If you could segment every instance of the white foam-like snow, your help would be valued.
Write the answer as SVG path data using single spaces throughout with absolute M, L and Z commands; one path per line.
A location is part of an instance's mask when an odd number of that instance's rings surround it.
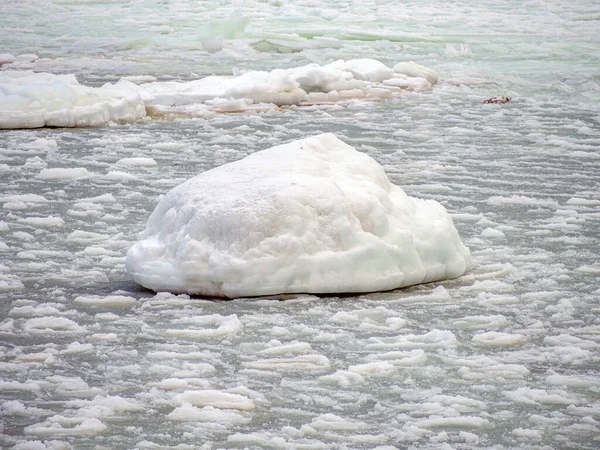
M 436 201 L 411 198 L 400 188 L 390 183 L 382 167 L 366 154 L 360 153 L 331 134 L 323 134 L 258 152 L 242 160 L 202 173 L 171 190 L 156 207 L 138 241 L 128 252 L 126 269 L 135 281 L 153 290 L 233 297 L 305 292 L 318 293 L 380 291 L 463 275 L 470 265 L 470 252 L 463 245 L 447 211 Z
M 97 88 L 80 85 L 74 75 L 57 75 L 46 73 L 35 73 L 31 71 L 0 71 L 0 129 L 21 128 L 34 128 L 46 126 L 63 127 L 80 127 L 104 125 L 111 121 L 131 122 L 143 118 L 146 114 L 141 95 L 134 84 L 124 80 Z

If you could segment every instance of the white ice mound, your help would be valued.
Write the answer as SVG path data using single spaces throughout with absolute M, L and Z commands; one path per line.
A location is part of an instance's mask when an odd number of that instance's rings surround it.
M 360 153 L 331 134 L 322 134 L 258 152 L 238 161 L 202 173 L 174 188 L 163 197 L 150 217 L 144 230 L 127 254 L 126 269 L 136 282 L 152 290 L 231 297 L 252 296 L 286 293 L 330 293 L 379 291 L 460 276 L 470 267 L 470 252 L 462 243 L 450 217 L 443 206 L 432 200 L 422 200 L 407 196 L 401 188 L 390 183 L 382 167 L 368 155 Z
M 34 128 L 46 126 L 70 127 L 100 126 L 112 121 L 130 122 L 144 117 L 146 113 L 140 92 L 134 84 L 124 80 L 97 88 L 80 85 L 74 75 L 57 75 L 46 73 L 35 73 L 31 71 L 2 71 L 0 75 L 0 129 L 27 128 Z

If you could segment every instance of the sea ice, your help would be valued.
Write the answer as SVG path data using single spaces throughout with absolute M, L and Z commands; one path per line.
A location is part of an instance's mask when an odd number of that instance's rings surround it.
M 325 65 L 312 64 L 288 69 L 276 69 L 269 72 L 263 71 L 251 71 L 234 77 L 222 76 L 211 76 L 188 82 L 157 82 L 141 84 L 139 88 L 145 102 L 153 111 L 181 111 L 192 113 L 190 108 L 180 108 L 186 105 L 197 105 L 204 108 L 197 111 L 204 111 L 208 108 L 224 111 L 244 110 L 253 104 L 264 103 L 279 105 L 293 105 L 305 102 L 336 102 L 340 100 L 355 98 L 385 98 L 402 89 L 417 90 L 428 89 L 438 81 L 438 74 L 433 70 L 412 62 L 397 63 L 394 70 L 377 60 L 371 59 L 355 59 L 347 61 L 338 60 Z
M 230 297 L 253 296 L 287 293 L 373 292 L 461 276 L 470 266 L 470 252 L 462 243 L 449 215 L 438 202 L 408 197 L 401 188 L 390 183 L 382 167 L 366 154 L 360 153 L 331 134 L 323 134 L 257 152 L 244 159 L 200 174 L 169 191 L 156 207 L 138 241 L 127 253 L 126 269 L 135 281 L 152 290 Z
M 134 84 L 124 80 L 97 88 L 80 85 L 74 75 L 55 75 L 47 73 L 35 73 L 31 71 L 2 71 L 0 75 L 0 129 L 23 128 L 34 128 L 46 126 L 69 127 L 100 126 L 112 121 L 130 122 L 144 117 L 146 113 L 142 97 Z
M 210 76 L 187 82 L 174 81 L 160 82 L 153 77 L 125 77 L 115 84 L 108 83 L 98 88 L 81 85 L 73 74 L 60 75 L 33 72 L 28 70 L 7 70 L 0 73 L 0 129 L 50 127 L 83 127 L 104 125 L 111 121 L 131 122 L 145 117 L 147 112 L 153 114 L 178 113 L 201 116 L 212 111 L 243 111 L 255 104 L 278 105 L 296 105 L 304 103 L 327 103 L 360 98 L 387 98 L 403 90 L 426 90 L 439 81 L 437 72 L 412 62 L 400 62 L 392 69 L 376 59 L 366 59 L 339 60 L 323 65 L 313 64 L 287 69 L 276 69 L 269 71 L 251 71 L 233 76 Z M 35 55 L 22 55 L 17 57 L 30 64 Z M 0 54 L 0 63 L 11 60 L 12 55 Z

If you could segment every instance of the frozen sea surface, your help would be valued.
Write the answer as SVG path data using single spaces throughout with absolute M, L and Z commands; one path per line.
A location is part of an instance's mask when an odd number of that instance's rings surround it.
M 599 60 L 597 27 L 600 9 L 591 2 L 420 3 L 348 2 L 325 9 L 315 2 L 179 2 L 6 2 L 2 6 L 1 53 L 39 55 L 8 64 L 13 67 L 76 75 L 88 85 L 133 75 L 185 81 L 212 74 L 230 74 L 234 67 L 267 70 L 367 56 L 390 64 L 409 59 L 440 71 L 440 82 L 430 92 L 405 94 L 388 100 L 266 110 L 261 112 L 142 122 L 98 128 L 0 131 L 0 448 L 38 448 L 471 449 L 597 449 L 600 445 L 600 157 Z M 218 301 L 142 291 L 122 272 L 126 253 L 162 194 L 195 174 L 268 147 L 320 132 L 330 132 L 382 163 L 391 180 L 412 196 L 437 199 L 448 209 L 473 259 L 473 271 L 456 280 L 382 293 L 340 297 L 295 296 Z M 513 101 L 503 105 L 482 104 L 493 95 L 509 95 Z

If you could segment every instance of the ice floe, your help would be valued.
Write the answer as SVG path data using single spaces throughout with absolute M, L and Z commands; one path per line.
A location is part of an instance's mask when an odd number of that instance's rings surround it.
M 274 106 L 337 102 L 357 98 L 388 98 L 404 90 L 427 90 L 438 81 L 437 72 L 413 62 L 397 63 L 393 70 L 375 59 L 354 59 L 346 61 L 339 60 L 323 65 L 314 64 L 288 69 L 275 69 L 271 71 L 250 71 L 232 76 L 209 76 L 191 81 L 157 81 L 152 77 L 137 77 L 133 78 L 125 77 L 115 84 L 108 83 L 99 88 L 80 85 L 74 75 L 58 75 L 28 71 L 8 70 L 0 73 L 0 129 L 51 127 L 84 127 L 105 125 L 109 122 L 133 122 L 147 115 L 179 114 L 201 116 L 214 111 L 220 112 L 241 111 L 260 105 Z M 11 55 L 0 55 L 0 61 L 10 61 Z
M 115 84 L 107 84 L 99 88 L 88 87 L 80 84 L 74 75 L 57 75 L 46 73 L 36 73 L 29 71 L 2 71 L 0 75 L 0 129 L 19 128 L 35 128 L 47 126 L 60 127 L 79 127 L 104 125 L 110 121 L 130 122 L 144 117 L 146 113 L 141 95 L 132 83 L 123 80 Z
M 258 104 L 287 105 L 296 105 L 318 103 L 332 103 L 355 98 L 388 98 L 405 90 L 423 90 L 431 88 L 438 80 L 437 72 L 413 62 L 402 63 L 391 69 L 379 61 L 371 59 L 355 59 L 346 61 L 340 60 L 324 65 L 313 64 L 289 69 L 276 69 L 270 72 L 260 71 L 252 71 L 232 77 L 220 76 L 211 76 L 188 82 L 155 82 L 138 85 L 142 94 L 150 114 L 181 113 L 188 115 L 201 115 L 209 111 L 238 111 L 248 109 Z
M 200 174 L 168 192 L 155 209 L 138 241 L 128 252 L 126 269 L 135 281 L 152 290 L 231 297 L 292 293 L 372 292 L 460 276 L 470 267 L 470 252 L 462 243 L 447 211 L 438 202 L 408 197 L 398 186 L 390 183 L 381 166 L 368 156 L 357 151 L 330 134 L 323 134 L 257 152 L 244 159 Z M 387 322 L 385 329 L 401 326 L 402 322 Z

